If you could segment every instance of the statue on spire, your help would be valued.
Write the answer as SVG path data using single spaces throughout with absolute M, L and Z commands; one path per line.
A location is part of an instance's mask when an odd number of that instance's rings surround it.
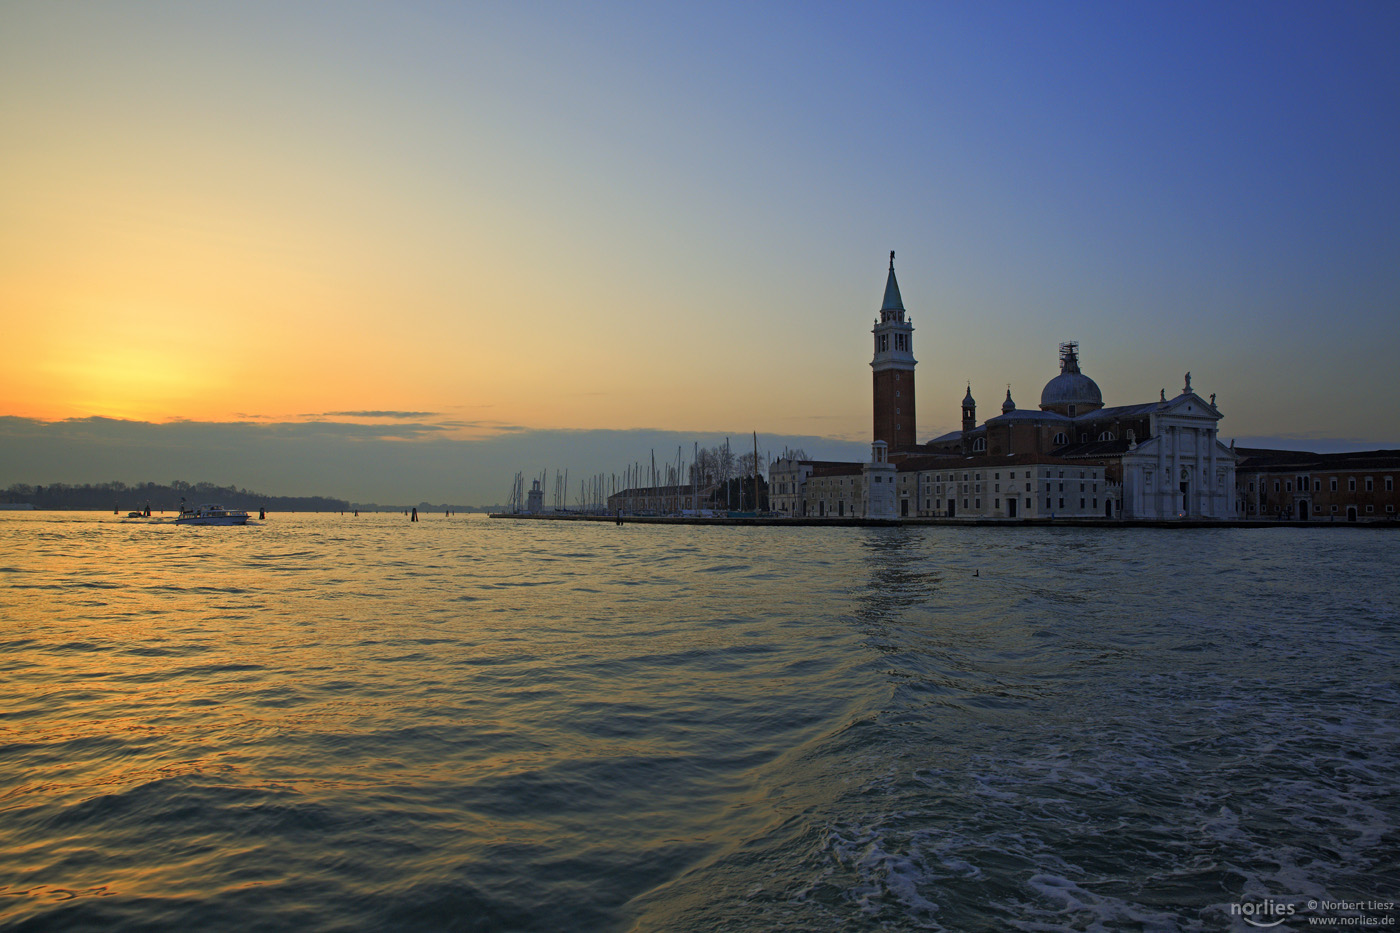
M 893 269 L 893 264 L 895 257 L 895 251 L 891 249 L 890 254 L 890 266 L 891 272 Z

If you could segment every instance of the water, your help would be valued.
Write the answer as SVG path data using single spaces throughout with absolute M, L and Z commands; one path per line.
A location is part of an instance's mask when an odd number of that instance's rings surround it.
M 1400 900 L 1399 549 L 1384 530 L 760 529 L 493 521 L 479 517 L 275 516 L 255 528 L 192 528 L 76 513 L 13 513 L 0 517 L 0 923 L 7 929 L 410 930 L 1245 930 L 1237 906 L 1251 899 Z

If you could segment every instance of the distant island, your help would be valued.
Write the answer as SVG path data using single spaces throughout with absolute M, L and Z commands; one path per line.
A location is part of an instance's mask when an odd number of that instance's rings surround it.
M 190 483 L 179 481 L 163 484 L 151 482 L 131 485 L 115 481 L 97 484 L 70 485 L 61 483 L 39 486 L 16 484 L 7 488 L 0 496 L 8 504 L 32 504 L 35 509 L 58 510 L 135 510 L 149 507 L 153 511 L 177 511 L 183 498 L 190 505 L 210 502 L 247 510 L 266 509 L 280 511 L 342 511 L 352 508 L 347 500 L 319 496 L 297 497 L 273 496 L 230 486 L 218 486 L 209 482 Z

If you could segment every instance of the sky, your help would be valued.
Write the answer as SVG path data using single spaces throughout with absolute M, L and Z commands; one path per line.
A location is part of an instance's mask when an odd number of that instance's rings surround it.
M 758 432 L 763 453 L 799 445 L 815 456 L 858 456 L 871 437 L 870 338 L 891 250 L 915 334 L 920 439 L 955 428 L 968 382 L 987 417 L 1006 394 L 1030 409 L 1057 368 L 1057 343 L 1072 339 L 1110 406 L 1175 394 L 1188 370 L 1199 393 L 1218 393 L 1223 436 L 1309 448 L 1400 446 L 1395 357 L 1400 344 L 1400 61 L 1400 6 L 1392 2 L 685 4 L 58 3 L 12 0 L 0 6 L 0 310 L 9 353 L 0 374 L 0 484 L 184 479 L 367 501 L 501 502 L 516 471 L 616 472 L 649 454 Z

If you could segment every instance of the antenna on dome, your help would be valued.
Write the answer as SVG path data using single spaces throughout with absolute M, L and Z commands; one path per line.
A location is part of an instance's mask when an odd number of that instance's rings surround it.
M 890 269 L 893 270 L 893 265 L 895 257 L 895 251 L 891 249 L 890 254 Z

